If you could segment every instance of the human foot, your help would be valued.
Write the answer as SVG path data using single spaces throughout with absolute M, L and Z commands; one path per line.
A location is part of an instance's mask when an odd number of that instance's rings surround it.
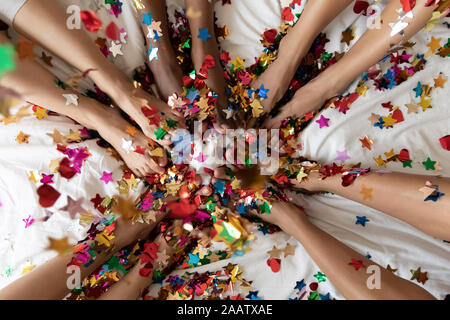
M 163 173 L 165 169 L 161 166 L 165 163 L 165 158 L 159 158 L 159 164 L 150 156 L 147 150 L 148 142 L 148 138 L 143 135 L 139 130 L 129 130 L 130 133 L 126 133 L 127 128 L 133 128 L 119 113 L 118 110 L 107 108 L 99 104 L 93 107 L 95 114 L 93 122 L 96 123 L 94 127 L 105 140 L 109 142 L 120 155 L 128 167 L 136 176 L 141 177 L 152 172 Z

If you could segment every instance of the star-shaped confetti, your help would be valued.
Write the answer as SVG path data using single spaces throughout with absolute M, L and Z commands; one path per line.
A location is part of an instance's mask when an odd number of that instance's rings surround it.
M 356 220 L 355 224 L 358 224 L 364 227 L 366 226 L 366 223 L 370 221 L 366 216 L 356 216 Z
M 198 38 L 203 40 L 203 42 L 206 42 L 209 38 L 213 37 L 209 34 L 209 30 L 210 29 L 206 28 L 205 29 L 199 28 L 199 35 L 197 36 Z
M 105 171 L 103 171 L 103 174 L 101 178 L 99 179 L 103 181 L 104 181 L 105 184 L 109 184 L 107 183 L 112 182 L 114 181 L 112 177 L 112 172 L 109 173 Z
M 16 141 L 20 144 L 24 143 L 27 144 L 29 143 L 28 138 L 29 140 L 30 135 L 26 134 L 21 131 L 20 130 L 19 135 L 16 136 Z
M 78 106 L 78 99 L 79 99 L 77 95 L 75 94 L 62 94 L 62 95 L 66 100 L 66 101 L 65 105 L 67 106 L 71 105 Z

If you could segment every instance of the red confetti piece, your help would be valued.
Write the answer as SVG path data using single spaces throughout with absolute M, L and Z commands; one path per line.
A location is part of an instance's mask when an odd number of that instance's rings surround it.
M 60 193 L 51 186 L 47 184 L 44 184 L 37 189 L 37 193 L 39 196 L 39 202 L 40 206 L 44 208 L 48 208 L 54 205 L 55 201 L 56 202 L 60 195 Z
M 318 288 L 318 283 L 316 282 L 314 282 L 310 284 L 309 287 L 311 291 L 316 291 Z
M 353 266 L 355 270 L 359 270 L 361 268 L 365 268 L 367 267 L 363 264 L 362 260 L 357 260 L 353 258 L 352 258 L 350 263 L 348 263 L 348 264 Z
M 393 112 L 392 117 L 392 118 L 397 120 L 397 122 L 395 123 L 399 123 L 404 121 L 404 119 L 402 111 L 399 109 L 397 109 Z
M 405 161 L 409 161 L 410 159 L 409 151 L 406 149 L 402 149 L 399 154 L 398 157 L 399 161 L 403 162 Z
M 111 22 L 107 27 L 105 31 L 105 35 L 110 39 L 114 41 L 116 41 L 120 40 L 120 32 L 117 26 L 114 22 Z
M 193 204 L 188 201 L 184 200 L 179 201 L 181 202 L 169 202 L 167 203 L 168 207 L 171 211 L 171 212 L 168 217 L 171 218 L 180 219 L 185 218 L 195 213 L 196 209 L 197 209 L 197 205 Z
M 400 0 L 401 4 L 402 2 L 403 10 L 404 12 L 408 12 L 412 10 L 415 6 L 416 2 L 416 0 Z
M 69 180 L 76 174 L 76 172 L 71 166 L 70 160 L 67 158 L 63 158 L 63 159 L 60 163 L 58 171 L 61 175 L 63 177 Z
M 287 7 L 283 9 L 281 18 L 286 21 L 293 21 L 295 17 L 294 16 L 290 7 Z
M 95 33 L 99 30 L 101 29 L 102 24 L 101 20 L 97 17 L 95 12 L 89 10 L 87 11 L 82 11 L 80 12 L 80 16 L 86 29 L 90 32 Z
M 277 258 L 271 258 L 267 260 L 268 267 L 269 266 L 271 268 L 272 272 L 276 273 L 280 271 L 281 264 L 281 260 Z
M 360 0 L 356 1 L 354 6 L 353 9 L 354 13 L 357 14 L 363 13 L 363 15 L 367 15 L 367 10 L 369 6 L 369 3 L 366 1 L 358 1 Z
M 439 140 L 442 147 L 446 150 L 450 151 L 450 135 L 446 135 L 448 136 L 441 137 Z

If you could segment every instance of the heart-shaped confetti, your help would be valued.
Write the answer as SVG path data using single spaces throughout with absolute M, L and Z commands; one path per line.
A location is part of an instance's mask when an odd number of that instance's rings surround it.
M 70 160 L 67 158 L 62 158 L 64 159 L 60 161 L 59 168 L 58 170 L 62 177 L 63 177 L 69 180 L 76 174 L 76 172 L 71 166 Z
M 439 140 L 442 147 L 446 150 L 450 151 L 450 135 L 446 135 L 448 136 L 441 137 Z
M 269 266 L 271 268 L 272 272 L 276 273 L 280 271 L 281 265 L 281 260 L 277 258 L 271 258 L 267 260 L 268 267 Z
M 354 13 L 357 14 L 363 13 L 363 15 L 365 15 L 367 14 L 367 10 L 369 6 L 369 3 L 366 1 L 356 1 L 354 6 L 353 9 Z
M 120 31 L 117 26 L 114 22 L 112 22 L 106 27 L 105 34 L 110 40 L 116 41 L 120 40 Z
M 39 197 L 39 202 L 40 206 L 44 208 L 48 208 L 53 206 L 60 196 L 60 193 L 51 186 L 47 184 L 44 184 L 37 189 L 37 193 Z
M 97 17 L 96 13 L 90 10 L 86 11 L 81 11 L 80 14 L 81 20 L 82 20 L 85 27 L 89 32 L 95 33 L 99 30 L 101 29 L 102 24 L 101 20 Z

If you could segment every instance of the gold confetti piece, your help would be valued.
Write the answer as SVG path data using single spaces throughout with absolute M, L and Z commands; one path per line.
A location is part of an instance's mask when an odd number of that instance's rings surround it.
M 111 209 L 112 212 L 120 214 L 123 220 L 125 221 L 129 221 L 135 217 L 135 216 L 140 214 L 140 212 L 136 207 L 131 199 L 126 198 L 122 196 L 116 197 L 114 203 Z
M 137 132 L 137 131 L 136 127 L 132 126 L 127 126 L 126 130 L 124 131 L 127 133 L 133 137 L 134 137 Z
M 142 0 L 132 0 L 133 2 L 133 4 L 137 10 L 141 10 L 145 9 L 145 5 L 142 2 Z
M 70 252 L 72 248 L 72 245 L 69 244 L 67 236 L 63 238 L 58 240 L 57 239 L 49 238 L 50 243 L 47 249 L 57 251 L 59 256 L 63 256 L 67 254 L 67 252 Z
M 27 134 L 26 134 L 21 131 L 20 131 L 19 135 L 16 136 L 16 141 L 20 144 L 24 143 L 28 144 L 29 143 L 28 138 L 31 136 Z
M 62 135 L 57 129 L 54 129 L 53 133 L 52 134 L 48 133 L 47 132 L 47 136 L 51 137 L 53 140 L 53 144 L 59 144 L 66 145 L 67 143 L 67 138 Z
M 293 246 L 288 243 L 287 243 L 285 248 L 283 250 L 284 256 L 285 258 L 290 255 L 294 256 L 295 254 L 295 250 L 297 246 Z
M 28 273 L 35 268 L 35 265 L 31 265 L 24 267 L 22 270 L 21 274 L 23 275 Z
M 419 107 L 418 105 L 414 104 L 406 104 L 406 106 L 408 109 L 408 114 L 413 113 L 418 113 Z
M 363 184 L 360 192 L 363 196 L 363 200 L 373 200 L 372 191 L 373 193 L 373 188 L 368 188 Z
M 30 171 L 30 176 L 28 180 L 34 182 L 36 185 L 37 181 L 37 180 L 35 176 L 33 171 Z
M 444 84 L 446 83 L 447 79 L 443 77 L 443 75 L 441 72 L 438 77 L 434 79 L 434 88 L 441 87 L 439 88 L 444 88 Z
M 159 147 L 155 149 L 150 152 L 151 155 L 157 157 L 163 157 L 164 153 L 164 150 L 161 148 Z
M 186 12 L 186 16 L 191 19 L 196 19 L 201 17 L 202 16 L 202 12 L 200 10 L 196 11 L 191 7 L 189 7 Z
M 386 157 L 386 160 L 390 160 L 390 159 L 395 157 L 396 155 L 393 148 L 392 150 L 391 148 L 391 151 L 387 152 L 384 153 Z
M 55 159 L 50 161 L 49 168 L 50 168 L 52 173 L 56 173 L 58 171 L 61 159 Z
M 280 258 L 282 250 L 277 248 L 276 246 L 273 246 L 273 248 L 267 252 L 270 256 L 270 258 Z
M 81 135 L 80 131 L 74 131 L 70 130 L 70 132 L 66 137 L 68 140 L 76 142 L 80 142 L 81 140 Z
M 376 165 L 379 167 L 385 167 L 386 169 L 386 163 L 382 158 L 380 154 L 378 157 L 379 158 L 372 158 L 376 161 Z

